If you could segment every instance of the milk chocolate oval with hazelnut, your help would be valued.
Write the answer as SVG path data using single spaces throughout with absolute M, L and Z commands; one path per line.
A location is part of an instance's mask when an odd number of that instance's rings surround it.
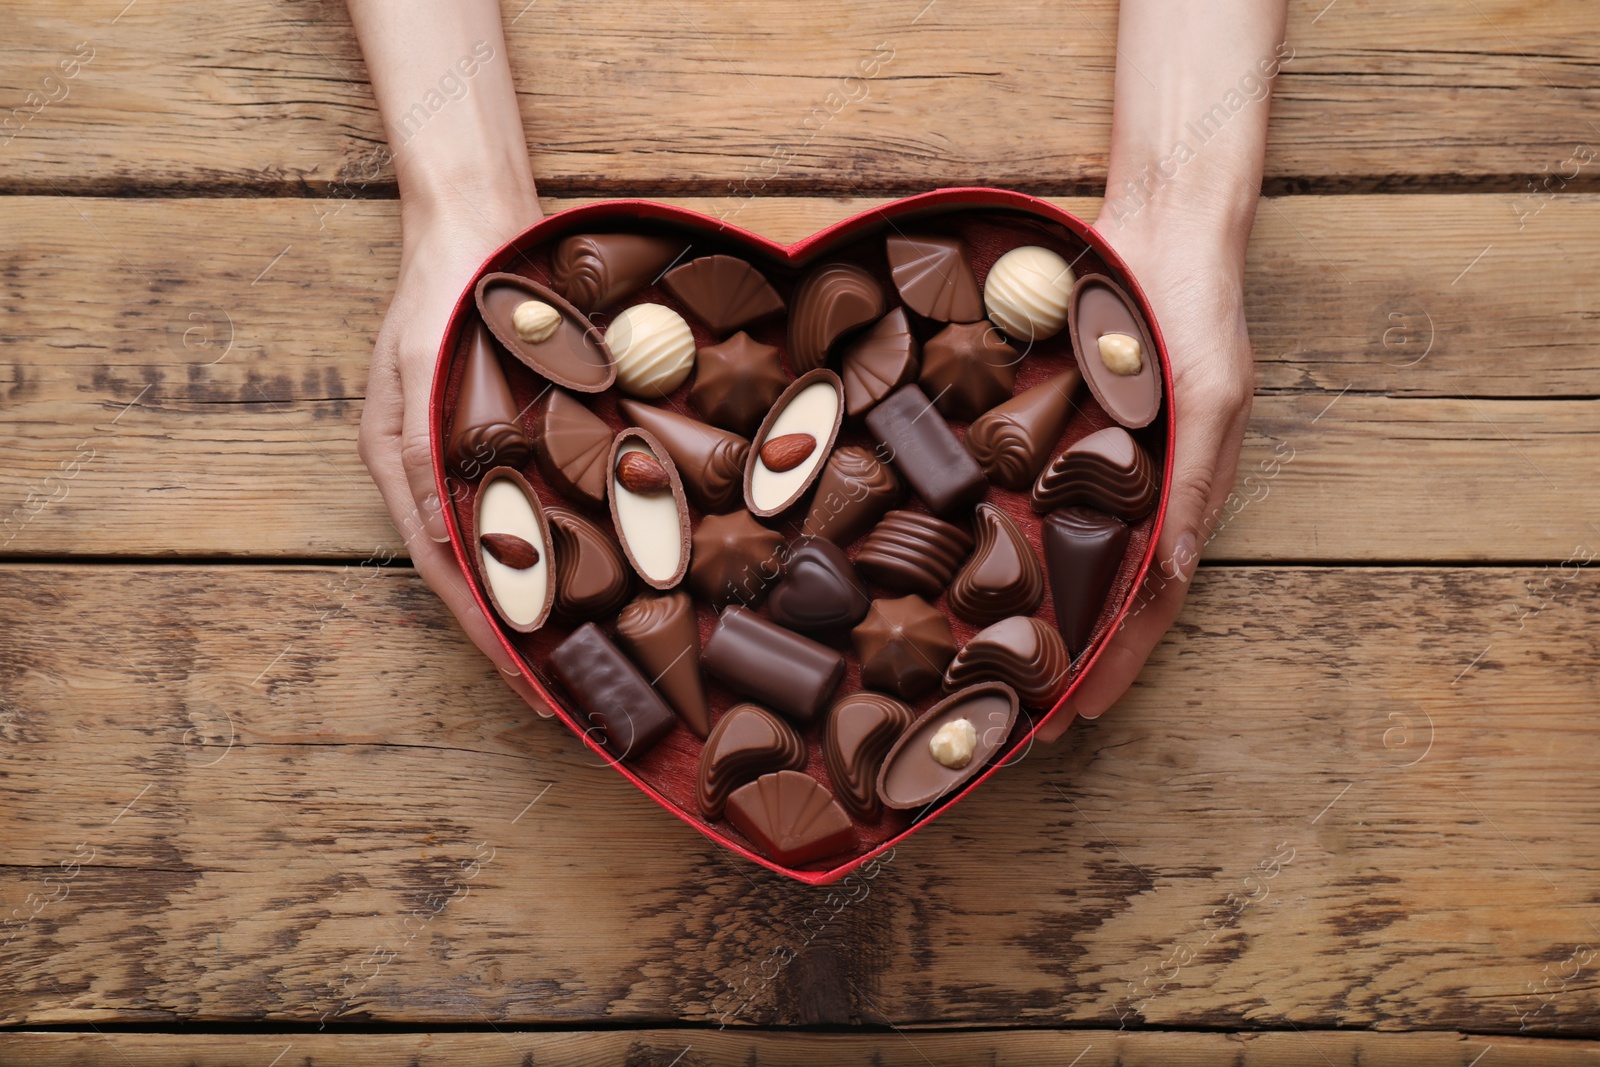
M 580 392 L 595 393 L 608 389 L 616 380 L 616 366 L 602 335 L 580 310 L 552 290 L 530 279 L 511 273 L 491 273 L 478 280 L 475 297 L 483 320 L 502 345 L 529 368 L 554 383 Z M 513 323 L 517 307 L 530 300 L 551 306 L 561 317 L 550 337 L 539 341 L 524 340 Z
M 752 515 L 768 517 L 780 514 L 798 502 L 818 476 L 831 451 L 843 420 L 843 390 L 839 377 L 830 370 L 820 368 L 801 375 L 781 395 L 759 429 L 751 447 L 744 474 L 744 498 Z M 799 462 L 780 471 L 769 466 L 763 453 L 769 441 L 789 437 L 788 447 L 792 452 L 801 435 L 812 437 L 813 445 Z
M 893 809 L 921 809 L 948 795 L 979 774 L 1006 744 L 1019 711 L 1018 695 L 1011 687 L 999 682 L 984 682 L 956 692 L 927 711 L 902 733 L 885 758 L 877 780 L 877 791 L 884 805 Z M 940 728 L 963 717 L 973 724 L 977 740 L 969 760 L 957 769 L 936 761 L 928 745 Z
M 632 427 L 618 433 L 609 456 L 611 514 L 618 539 L 631 565 L 648 585 L 663 590 L 675 587 L 687 571 L 690 555 L 690 522 L 688 506 L 679 472 L 661 442 L 644 428 Z M 632 488 L 625 483 L 626 465 L 619 471 L 619 463 L 626 457 L 642 453 L 641 460 L 659 468 L 666 476 L 666 487 L 659 490 L 641 483 Z
M 1076 282 L 1068 305 L 1070 334 L 1078 365 L 1099 405 L 1117 422 L 1128 428 L 1141 428 L 1153 422 L 1160 410 L 1162 389 L 1156 349 L 1147 326 L 1126 292 L 1108 277 L 1089 274 Z M 1106 334 L 1122 334 L 1136 339 L 1140 347 L 1139 371 L 1131 375 L 1117 373 L 1107 363 L 1099 349 L 1099 339 Z
M 472 554 L 490 602 L 503 621 L 512 629 L 525 634 L 538 630 L 549 616 L 556 588 L 554 561 L 547 522 L 539 499 L 523 476 L 511 467 L 495 467 L 484 476 L 474 502 L 473 532 L 478 541 Z

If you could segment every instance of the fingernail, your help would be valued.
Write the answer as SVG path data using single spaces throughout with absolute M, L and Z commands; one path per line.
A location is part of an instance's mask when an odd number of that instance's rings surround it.
M 522 672 L 516 669 L 508 670 L 506 668 L 497 666 L 502 674 L 508 677 L 513 678 L 521 677 Z

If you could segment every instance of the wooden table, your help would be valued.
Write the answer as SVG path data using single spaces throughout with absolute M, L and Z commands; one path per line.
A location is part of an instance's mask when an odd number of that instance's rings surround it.
M 410 569 L 354 450 L 366 361 L 398 260 L 395 194 L 362 64 L 339 0 L 23 0 L 0 11 L 0 100 L 17 108 L 0 151 L 0 434 L 0 1024 L 0 1062 L 32 1064 L 583 1063 L 1324 1063 L 1591 1063 L 1600 1033 L 1600 729 L 1596 729 L 1600 467 L 1599 197 L 1600 18 L 1590 0 L 1295 0 L 1248 280 L 1260 385 L 1242 466 L 1256 476 L 1210 549 L 1183 617 L 1117 712 L 1024 759 L 842 896 L 794 884 L 730 857 L 662 812 L 513 697 Z M 674 0 L 658 5 L 506 0 L 505 17 L 535 164 L 550 209 L 626 193 L 726 211 L 741 181 L 766 179 L 738 221 L 788 240 L 876 201 L 942 184 L 987 183 L 1037 192 L 1091 218 L 1105 177 L 1115 0 L 767 4 Z M 887 49 L 864 97 L 834 109 L 827 94 Z

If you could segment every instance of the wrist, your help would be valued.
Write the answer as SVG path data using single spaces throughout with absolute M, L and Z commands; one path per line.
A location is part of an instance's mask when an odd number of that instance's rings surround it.
M 440 228 L 495 231 L 502 241 L 511 239 L 542 216 L 532 175 L 524 159 L 518 167 L 514 161 L 507 160 L 467 167 L 408 167 L 402 170 L 400 183 L 402 226 L 405 239 Z

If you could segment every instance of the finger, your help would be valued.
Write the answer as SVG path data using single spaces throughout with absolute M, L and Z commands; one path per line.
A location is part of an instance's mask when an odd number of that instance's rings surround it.
M 398 362 L 403 406 L 398 455 L 424 534 L 435 542 L 444 543 L 449 539 L 437 489 L 432 457 L 430 426 L 432 381 L 434 366 L 434 353 L 417 350 L 403 350 Z

